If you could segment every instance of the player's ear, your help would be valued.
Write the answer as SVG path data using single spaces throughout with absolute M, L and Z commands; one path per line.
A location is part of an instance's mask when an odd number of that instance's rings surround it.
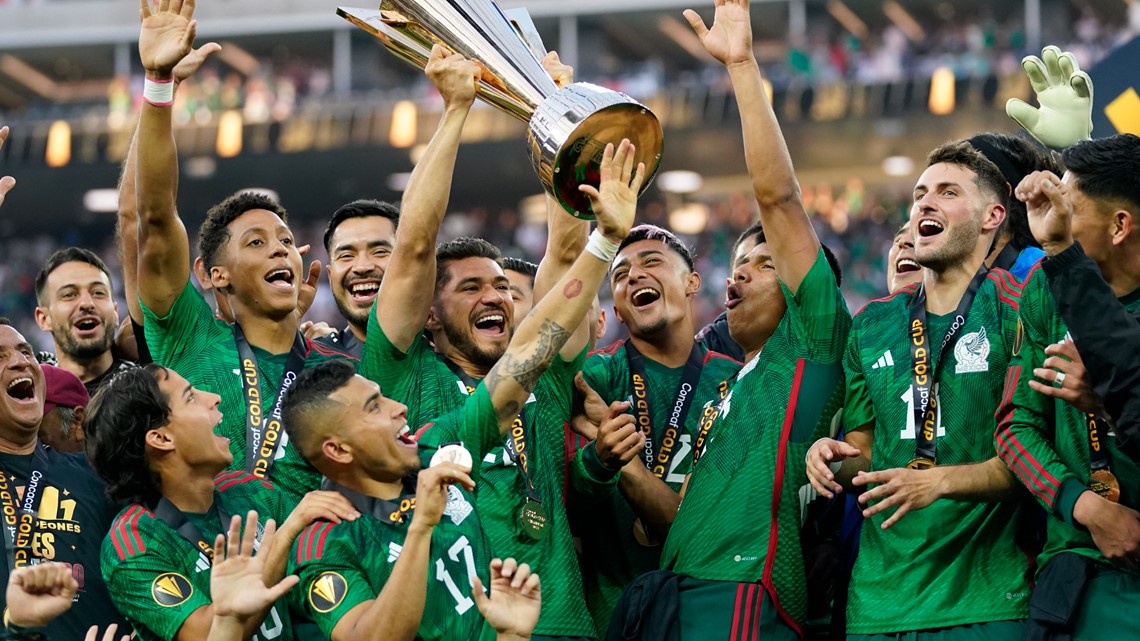
M 700 290 L 701 280 L 700 274 L 694 271 L 689 274 L 687 278 L 685 292 L 687 296 L 696 294 L 695 293 Z
M 175 447 L 173 438 L 169 431 L 161 428 L 157 428 L 148 431 L 145 436 L 145 442 L 148 448 L 150 448 L 161 451 L 173 451 Z
M 1128 238 L 1131 234 L 1136 232 L 1134 225 L 1135 221 L 1132 212 L 1123 209 L 1113 212 L 1110 226 L 1111 242 L 1115 245 L 1122 245 Z
M 353 455 L 350 447 L 338 441 L 328 437 L 321 445 L 321 451 L 325 458 L 332 462 L 343 465 L 350 464 L 353 460 Z
M 1006 217 L 1007 213 L 1006 208 L 1002 205 L 994 203 L 988 206 L 983 217 L 982 226 L 983 231 L 987 231 L 996 230 L 1000 228 Z
M 48 307 L 37 306 L 34 311 L 35 320 L 37 324 L 42 331 L 49 332 L 51 331 L 51 322 L 48 313 Z
M 434 302 L 429 311 L 425 324 L 425 329 L 434 332 L 441 329 L 441 324 L 437 315 L 435 305 Z
M 215 289 L 224 290 L 229 286 L 230 280 L 230 276 L 227 270 L 220 266 L 215 266 L 209 269 L 209 280 L 211 287 Z

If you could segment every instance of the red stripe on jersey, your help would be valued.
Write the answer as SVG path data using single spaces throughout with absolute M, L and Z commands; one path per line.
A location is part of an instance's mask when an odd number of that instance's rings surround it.
M 330 521 L 327 526 L 322 529 L 317 537 L 314 554 L 315 554 L 314 558 L 318 559 L 322 557 L 326 538 L 328 533 L 332 529 L 333 525 Z
M 139 554 L 146 551 L 146 547 L 138 530 L 138 522 L 141 517 L 147 511 L 141 506 L 136 506 L 134 510 L 128 514 L 124 520 L 122 531 L 126 550 L 129 555 Z
M 587 358 L 596 354 L 602 354 L 611 355 L 615 354 L 620 347 L 624 344 L 625 341 L 619 340 L 607 346 L 595 349 L 587 354 Z
M 1059 488 L 1059 483 L 1049 475 L 1039 463 L 1030 456 L 1014 435 L 1007 431 L 1003 431 L 998 436 L 998 448 L 999 456 L 1008 464 L 1013 463 L 1012 469 L 1022 479 L 1023 485 L 1048 505 L 1052 507 L 1056 497 L 1056 493 Z M 1037 473 L 1030 469 L 1031 465 Z
M 730 641 L 738 641 L 738 638 L 736 625 L 740 615 L 743 595 L 746 583 L 738 583 L 737 591 L 733 615 L 733 623 L 730 635 Z
M 913 295 L 917 293 L 917 290 L 921 283 L 912 283 L 901 288 L 895 292 L 884 297 L 868 301 L 855 315 L 856 316 L 860 314 L 869 306 L 873 303 L 886 302 L 891 300 L 897 296 L 905 293 Z
M 1012 365 L 1007 368 L 1007 375 L 1005 379 L 1002 397 L 998 409 L 995 413 L 995 417 L 998 425 L 997 430 L 1000 432 L 1005 424 L 1012 420 L 1015 410 L 1012 399 L 1019 381 L 1021 366 L 1017 365 Z
M 216 476 L 214 480 L 216 486 L 221 483 L 238 477 L 244 472 L 241 470 L 232 470 L 230 471 L 222 472 Z
M 741 629 L 741 637 L 742 641 L 751 641 L 751 636 L 750 631 L 757 588 L 756 584 L 750 584 L 748 587 L 744 610 L 744 616 Z
M 772 575 L 779 535 L 778 522 L 778 514 L 784 479 L 788 443 L 798 403 L 800 389 L 803 379 L 805 359 L 797 359 L 795 371 L 780 437 L 772 498 L 770 528 L 768 550 L 762 577 L 762 582 L 780 616 L 802 639 L 803 633 L 799 625 L 782 607 L 772 581 Z
M 761 640 L 760 631 L 760 624 L 762 619 L 763 605 L 764 605 L 763 592 L 761 592 L 756 600 L 754 607 L 755 611 L 753 619 L 753 624 L 751 632 L 751 638 L 756 641 Z
M 121 528 L 123 527 L 123 516 L 118 516 L 113 524 L 110 537 L 118 555 L 121 561 L 126 559 L 127 555 L 122 539 L 123 539 Z
M 323 356 L 332 357 L 341 357 L 347 360 L 359 362 L 359 359 L 345 352 L 329 346 L 306 338 L 306 342 L 308 350 L 306 356 L 309 352 L 314 351 Z
M 1003 282 L 1000 276 L 992 272 L 986 277 L 997 284 L 995 290 L 1000 300 L 1011 306 L 1016 310 L 1019 306 L 1020 289 L 1013 289 Z
M 298 551 L 297 562 L 302 563 L 308 561 L 314 560 L 313 551 L 314 545 L 318 532 L 329 525 L 329 522 L 320 521 L 310 525 L 304 532 L 302 539 L 298 545 Z
M 220 492 L 236 485 L 252 482 L 259 482 L 267 489 L 272 490 L 276 488 L 266 480 L 244 471 L 238 471 L 235 476 L 216 485 L 216 489 Z
M 703 364 L 707 364 L 712 359 L 726 360 L 739 366 L 743 366 L 743 363 L 728 355 L 717 352 L 712 350 L 708 350 L 705 355 Z

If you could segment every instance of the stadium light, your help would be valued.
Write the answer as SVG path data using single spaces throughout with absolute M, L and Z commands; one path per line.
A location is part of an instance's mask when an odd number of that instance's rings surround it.
M 709 213 L 709 207 L 702 203 L 688 203 L 673 209 L 669 214 L 669 225 L 674 232 L 685 235 L 697 235 L 704 231 L 708 221 Z
M 409 100 L 404 100 L 397 103 L 394 107 L 392 113 L 389 137 L 390 144 L 394 147 L 399 148 L 411 147 L 417 140 L 417 111 L 415 103 Z
M 242 152 L 242 114 L 236 110 L 230 110 L 223 113 L 219 119 L 217 132 L 216 147 L 216 154 L 223 158 L 233 158 Z
M 410 179 L 411 173 L 409 172 L 390 174 L 387 179 L 386 185 L 390 190 L 398 193 L 404 191 Z
M 65 121 L 54 121 L 49 129 L 45 155 L 46 164 L 50 167 L 57 168 L 65 166 L 69 163 L 71 155 L 71 132 L 70 125 Z
M 931 79 L 929 98 L 929 110 L 936 115 L 950 115 L 955 109 L 955 79 L 953 71 L 948 67 L 943 66 L 936 69 L 933 73 Z
M 660 190 L 667 193 L 686 194 L 693 193 L 699 190 L 703 183 L 702 176 L 696 172 L 687 170 L 672 170 L 660 174 L 657 178 L 657 185 Z
M 114 213 L 118 211 L 118 190 L 113 188 L 101 188 L 99 189 L 92 189 L 86 192 L 83 199 L 84 207 L 89 211 L 96 213 Z
M 915 161 L 908 156 L 894 155 L 886 158 L 882 161 L 882 171 L 887 175 L 893 177 L 902 177 L 911 176 L 915 170 Z

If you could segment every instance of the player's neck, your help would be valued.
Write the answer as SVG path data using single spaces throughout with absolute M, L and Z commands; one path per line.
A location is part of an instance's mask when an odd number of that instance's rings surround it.
M 670 368 L 679 367 L 685 364 L 691 352 L 694 342 L 694 333 L 691 319 L 686 318 L 648 337 L 630 336 L 634 347 L 645 357 Z
M 333 479 L 335 483 L 347 489 L 369 497 L 390 500 L 398 499 L 404 493 L 404 485 L 402 480 L 390 481 L 383 481 L 371 478 L 361 472 L 354 471 L 354 473 L 343 478 Z
M 938 272 L 929 268 L 924 268 L 923 284 L 926 296 L 926 309 L 929 314 L 942 315 L 954 312 L 982 263 L 982 259 L 978 257 L 973 257 Z
M 986 266 L 992 268 L 998 257 L 1008 244 L 1012 237 L 1010 233 L 1006 231 L 1003 231 L 994 246 L 985 259 Z
M 214 475 L 209 473 L 203 473 L 192 471 L 179 474 L 170 474 L 160 471 L 159 475 L 162 480 L 162 495 L 182 512 L 199 513 L 207 513 L 213 504 L 215 487 Z
M 1118 298 L 1128 295 L 1140 287 L 1140 249 L 1130 248 L 1115 253 L 1112 260 L 1107 261 L 1099 266 L 1105 280 Z
M 441 354 L 457 366 L 465 373 L 472 378 L 476 380 L 481 380 L 486 376 L 489 371 L 490 367 L 479 364 L 473 361 L 457 349 L 444 339 L 436 342 L 436 351 Z
M 33 453 L 37 444 L 37 432 L 33 430 L 26 434 L 18 428 L 7 427 L 0 430 L 0 453 L 8 454 L 25 455 Z
M 69 354 L 57 349 L 57 360 L 60 367 L 76 375 L 82 382 L 87 383 L 106 373 L 112 366 L 114 359 L 111 349 L 106 351 L 90 359 L 80 360 Z
M 348 324 L 348 328 L 361 344 L 366 341 L 366 332 L 367 324 L 363 325 L 358 325 L 350 321 Z
M 283 319 L 273 319 L 259 314 L 249 313 L 240 313 L 235 309 L 235 315 L 248 342 L 252 345 L 273 354 L 281 354 L 289 351 L 293 344 L 299 325 L 296 314 L 291 314 Z

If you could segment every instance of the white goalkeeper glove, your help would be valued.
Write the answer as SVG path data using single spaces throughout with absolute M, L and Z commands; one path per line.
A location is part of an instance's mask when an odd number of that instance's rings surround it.
M 1081 71 L 1073 53 L 1062 52 L 1058 47 L 1050 45 L 1043 49 L 1041 57 L 1028 56 L 1023 59 L 1022 66 L 1041 107 L 1036 108 L 1019 99 L 1010 99 L 1006 105 L 1006 113 L 1036 139 L 1048 147 L 1059 150 L 1091 137 L 1092 127 L 1093 85 L 1088 73 Z

